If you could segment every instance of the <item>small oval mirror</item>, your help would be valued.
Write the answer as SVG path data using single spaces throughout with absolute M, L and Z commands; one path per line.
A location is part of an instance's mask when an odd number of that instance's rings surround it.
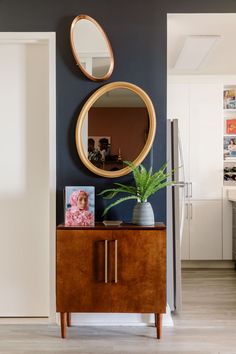
M 112 49 L 109 41 L 104 31 L 100 25 L 92 18 L 86 15 L 78 15 L 73 21 L 71 27 L 70 35 L 72 51 L 77 64 L 80 68 L 83 73 L 90 79 L 94 81 L 102 81 L 107 79 L 111 76 L 114 66 L 114 59 Z
M 151 148 L 155 133 L 155 128 L 156 124 L 154 107 L 149 97 L 142 89 L 135 85 L 124 82 L 114 82 L 106 85 L 97 90 L 88 100 L 85 104 L 78 118 L 76 130 L 76 143 L 78 152 L 82 161 L 90 170 L 98 175 L 112 178 L 121 176 L 130 172 L 130 168 L 125 163 L 125 161 L 132 161 L 134 165 L 138 166 L 146 156 Z

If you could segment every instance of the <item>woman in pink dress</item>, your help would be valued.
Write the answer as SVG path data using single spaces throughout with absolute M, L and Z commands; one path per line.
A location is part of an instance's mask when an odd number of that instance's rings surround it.
M 89 209 L 88 193 L 83 190 L 76 190 L 71 194 L 70 199 L 70 203 L 71 207 L 66 211 L 65 216 L 65 225 L 68 226 L 94 226 L 94 217 L 93 213 L 90 212 Z

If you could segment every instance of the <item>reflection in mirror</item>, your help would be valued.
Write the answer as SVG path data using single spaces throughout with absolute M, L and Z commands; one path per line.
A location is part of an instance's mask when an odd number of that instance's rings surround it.
M 146 143 L 149 129 L 149 118 L 147 109 L 145 104 L 141 97 L 136 93 L 126 88 L 119 88 L 110 91 L 102 95 L 91 107 L 88 112 L 88 118 L 84 120 L 83 131 L 87 133 L 87 145 L 82 146 L 87 153 L 87 157 L 92 164 L 101 169 L 112 171 L 123 169 L 125 166 L 123 161 L 134 161 L 142 151 Z
M 71 44 L 73 53 L 77 63 L 84 74 L 91 79 L 95 81 L 99 81 L 104 80 L 109 78 L 113 70 L 114 62 L 113 55 L 110 43 L 106 35 L 100 25 L 92 18 L 86 15 L 79 15 L 73 20 L 71 27 Z

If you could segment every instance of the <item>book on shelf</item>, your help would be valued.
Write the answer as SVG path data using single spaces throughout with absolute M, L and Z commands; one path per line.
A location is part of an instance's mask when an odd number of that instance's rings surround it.
M 236 134 L 236 119 L 226 119 L 226 134 Z
M 236 89 L 232 88 L 233 89 L 225 89 L 223 93 L 223 108 L 226 109 L 236 109 Z

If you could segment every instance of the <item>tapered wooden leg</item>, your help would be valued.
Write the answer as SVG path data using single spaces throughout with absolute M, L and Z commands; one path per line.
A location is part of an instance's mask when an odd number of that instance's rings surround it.
M 155 312 L 154 316 L 155 320 L 155 327 L 157 327 L 157 314 Z
M 71 325 L 71 313 L 69 312 L 67 312 L 67 326 L 70 327 Z
M 157 339 L 160 339 L 162 335 L 162 316 L 164 315 L 160 314 L 156 314 L 155 316 L 156 324 L 157 335 Z
M 66 312 L 62 312 L 60 313 L 61 325 L 61 337 L 64 338 L 66 337 L 66 330 L 67 314 Z

